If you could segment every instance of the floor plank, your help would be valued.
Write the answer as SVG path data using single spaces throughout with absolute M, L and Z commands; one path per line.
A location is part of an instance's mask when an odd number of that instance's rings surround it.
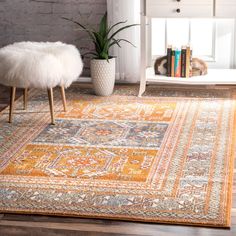
M 39 222 L 9 221 L 0 221 L 0 233 L 3 233 L 5 231 L 1 231 L 8 227 L 15 229 L 20 228 L 28 232 L 32 231 L 33 232 L 38 229 L 43 230 L 42 229 L 54 231 L 58 231 L 58 229 L 60 233 L 65 233 L 66 236 L 70 231 L 79 232 L 89 232 L 95 235 L 105 235 L 109 234 L 114 235 L 150 235 L 157 236 L 182 235 L 195 235 L 202 236 L 200 235 L 209 236 L 231 236 L 236 235 L 236 224 L 231 230 L 227 229 L 215 229 L 199 227 L 189 227 L 168 225 L 152 224 L 134 223 L 124 222 L 120 222 L 109 224 L 102 224 L 80 223 L 60 223 L 62 222 L 54 223 Z M 9 234 L 2 234 L 7 236 Z M 236 218 L 236 215 L 233 217 Z
M 1 235 L 8 236 L 125 236 L 122 234 L 116 234 L 97 232 L 77 231 L 70 230 L 52 229 L 36 228 L 24 227 L 4 226 L 0 226 L 0 231 Z M 126 236 L 133 236 L 130 234 Z

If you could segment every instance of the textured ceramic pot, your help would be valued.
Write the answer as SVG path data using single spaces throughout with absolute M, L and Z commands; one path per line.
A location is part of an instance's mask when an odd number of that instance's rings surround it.
M 93 85 L 96 95 L 101 96 L 108 96 L 112 94 L 114 89 L 115 79 L 115 58 L 112 58 L 108 60 L 110 61 L 104 60 L 93 59 L 91 62 L 91 74 Z

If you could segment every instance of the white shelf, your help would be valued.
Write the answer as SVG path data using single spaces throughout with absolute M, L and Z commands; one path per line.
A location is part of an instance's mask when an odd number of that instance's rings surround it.
M 178 84 L 193 85 L 236 85 L 236 69 L 210 69 L 208 70 L 208 74 L 203 76 L 196 76 L 189 78 L 184 78 L 170 77 L 159 75 L 155 75 L 154 73 L 154 69 L 152 68 L 147 68 L 146 73 L 146 78 L 147 82 L 164 83 Z

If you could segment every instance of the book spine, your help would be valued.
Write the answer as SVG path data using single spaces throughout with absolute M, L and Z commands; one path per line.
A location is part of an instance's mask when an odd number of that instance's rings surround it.
M 190 76 L 190 66 L 191 54 L 191 50 L 189 46 L 188 46 L 186 50 L 186 78 L 189 78 Z
M 177 50 L 175 54 L 175 77 L 180 77 L 181 75 L 181 51 Z
M 190 77 L 194 76 L 193 75 L 192 61 L 193 55 L 192 57 L 193 53 L 191 49 L 190 50 Z
M 167 50 L 167 76 L 170 77 L 171 77 L 171 73 L 172 61 L 172 47 L 168 47 Z
M 186 76 L 186 48 L 182 48 L 181 53 L 181 77 L 185 78 Z
M 171 66 L 171 77 L 175 77 L 175 49 L 172 49 L 172 53 Z

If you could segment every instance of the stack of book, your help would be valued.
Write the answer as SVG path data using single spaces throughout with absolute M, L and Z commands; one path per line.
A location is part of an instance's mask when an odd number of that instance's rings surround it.
M 179 50 L 170 46 L 168 46 L 167 51 L 167 76 L 170 77 L 179 77 L 188 78 L 192 76 L 192 51 L 190 47 L 191 46 L 184 46 Z

